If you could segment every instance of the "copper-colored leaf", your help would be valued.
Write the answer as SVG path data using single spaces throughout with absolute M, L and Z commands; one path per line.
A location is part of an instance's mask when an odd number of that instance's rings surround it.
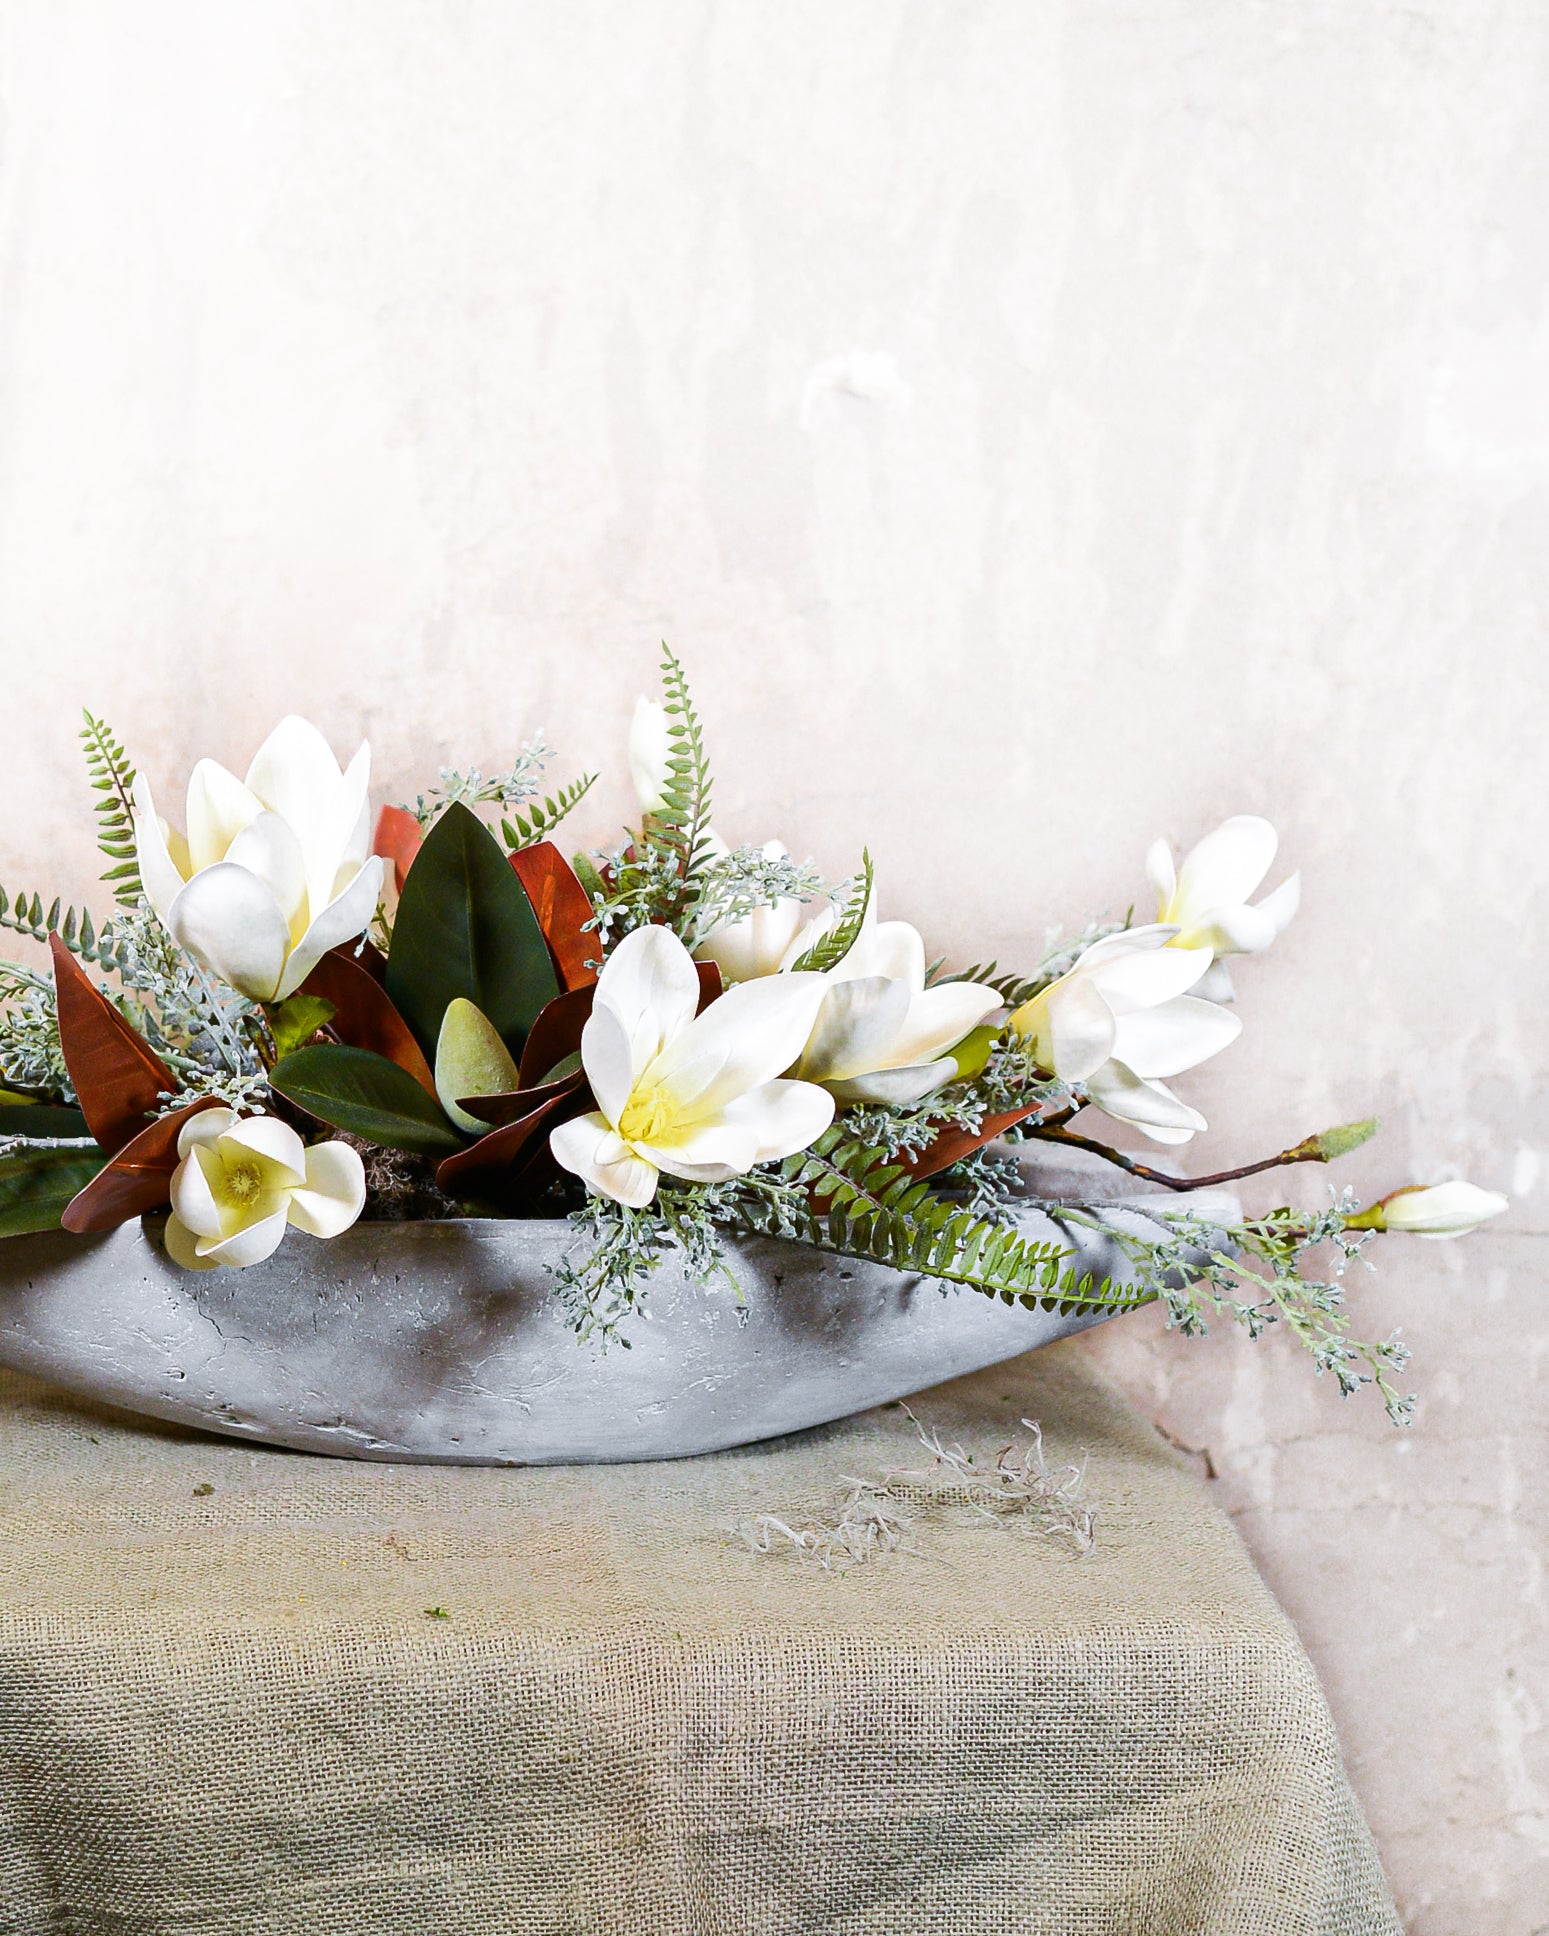
M 170 1070 L 84 973 L 58 934 L 51 936 L 60 1038 L 66 1066 L 91 1132 L 100 1147 L 112 1155 L 138 1133 L 160 1105 L 160 1098 L 178 1086 Z
M 432 1097 L 436 1095 L 434 1077 L 422 1049 L 369 966 L 354 957 L 353 944 L 345 944 L 324 955 L 305 980 L 302 992 L 324 997 L 336 1011 L 330 1026 L 343 1044 L 383 1055 L 413 1076 Z
M 978 1132 L 956 1127 L 945 1129 L 932 1144 L 915 1156 L 903 1155 L 898 1159 L 917 1179 L 936 1174 L 1038 1112 L 1041 1105 L 1036 1103 L 1021 1108 L 985 1117 Z
M 171 1179 L 178 1165 L 177 1138 L 183 1123 L 198 1112 L 220 1104 L 218 1098 L 205 1096 L 172 1114 L 158 1118 L 118 1150 L 106 1167 L 73 1198 L 60 1217 L 63 1228 L 80 1234 L 110 1230 L 139 1214 L 165 1206 L 169 1201 Z
M 507 1199 L 531 1157 L 537 1153 L 533 1140 L 541 1137 L 546 1149 L 546 1131 L 575 1113 L 590 1100 L 582 1077 L 578 1075 L 552 1087 L 547 1099 L 520 1118 L 494 1130 L 467 1149 L 445 1159 L 437 1168 L 437 1186 L 450 1196 Z
M 384 805 L 378 815 L 373 840 L 373 852 L 393 862 L 396 887 L 401 892 L 405 878 L 423 841 L 423 836 L 418 822 L 413 814 L 398 806 Z
M 696 964 L 700 985 L 700 995 L 697 1012 L 702 1014 L 707 1007 L 723 993 L 723 982 L 719 966 L 712 962 Z
M 583 1028 L 591 1013 L 595 984 L 562 993 L 545 1005 L 536 1018 L 523 1046 L 519 1068 L 519 1081 L 523 1089 L 533 1088 L 563 1060 L 578 1051 Z
M 457 1099 L 459 1108 L 493 1127 L 503 1127 L 520 1119 L 557 1094 L 571 1092 L 581 1078 L 578 1072 L 556 1080 L 532 1087 L 505 1092 Z
M 588 964 L 602 955 L 598 933 L 587 925 L 595 915 L 591 901 L 575 873 L 553 842 L 543 841 L 509 855 L 510 859 L 539 923 L 559 977 L 568 991 L 595 983 L 598 971 Z

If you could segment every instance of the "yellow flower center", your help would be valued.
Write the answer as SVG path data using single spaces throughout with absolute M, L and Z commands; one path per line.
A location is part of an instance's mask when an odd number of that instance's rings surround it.
M 242 1161 L 228 1167 L 225 1172 L 225 1188 L 228 1198 L 239 1207 L 246 1208 L 256 1201 L 262 1190 L 262 1178 L 258 1167 L 250 1161 Z
M 626 1142 L 651 1144 L 659 1142 L 670 1127 L 673 1115 L 670 1106 L 659 1087 L 651 1086 L 633 1091 L 617 1124 L 618 1133 Z

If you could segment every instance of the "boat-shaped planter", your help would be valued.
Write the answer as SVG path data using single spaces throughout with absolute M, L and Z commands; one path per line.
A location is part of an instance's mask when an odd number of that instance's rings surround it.
M 767 1238 L 729 1242 L 726 1259 L 742 1290 L 700 1288 L 670 1259 L 651 1282 L 646 1310 L 628 1326 L 629 1348 L 579 1343 L 553 1294 L 550 1267 L 583 1240 L 567 1222 L 464 1220 L 358 1224 L 327 1244 L 293 1233 L 269 1261 L 247 1269 L 186 1273 L 165 1254 L 159 1218 L 148 1217 L 96 1238 L 53 1232 L 0 1240 L 0 1363 L 121 1408 L 233 1436 L 309 1451 L 380 1460 L 505 1465 L 653 1460 L 705 1453 L 813 1427 L 1024 1353 L 1099 1322 L 1108 1313 L 1016 1307 L 915 1274 Z M 1121 1284 L 1134 1274 L 1113 1238 L 1056 1221 L 1056 1207 L 1025 1212 L 1027 1234 L 1068 1243 L 1076 1268 Z M 1143 1199 L 1102 1213 L 1144 1230 Z

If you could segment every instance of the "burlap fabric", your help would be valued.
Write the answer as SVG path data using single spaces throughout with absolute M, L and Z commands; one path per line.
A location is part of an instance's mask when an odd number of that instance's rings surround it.
M 916 1409 L 945 1434 L 993 1452 L 1023 1413 L 1041 1419 L 1055 1457 L 1087 1456 L 1099 1542 L 1085 1559 L 1028 1531 L 947 1511 L 920 1523 L 925 1557 L 898 1556 L 839 1575 L 727 1545 L 721 1529 L 767 1510 L 792 1520 L 831 1501 L 842 1476 L 922 1463 L 907 1417 L 896 1408 L 740 1454 L 656 1466 L 488 1471 L 355 1464 L 244 1446 L 100 1411 L 21 1378 L 0 1375 L 0 1925 L 6 1936 L 504 1936 L 518 1932 L 747 1936 L 754 1932 L 1263 1933 L 1394 1931 L 1398 1926 L 1315 1679 L 1293 1632 L 1194 1478 L 1066 1345 L 927 1394 Z

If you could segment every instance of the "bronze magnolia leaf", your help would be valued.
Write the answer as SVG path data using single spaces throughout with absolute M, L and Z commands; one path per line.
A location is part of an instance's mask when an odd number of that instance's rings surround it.
M 172 1072 L 82 970 L 58 934 L 51 936 L 60 1040 L 67 1069 L 92 1136 L 110 1156 L 130 1142 L 159 1108 L 162 1096 L 177 1090 Z

